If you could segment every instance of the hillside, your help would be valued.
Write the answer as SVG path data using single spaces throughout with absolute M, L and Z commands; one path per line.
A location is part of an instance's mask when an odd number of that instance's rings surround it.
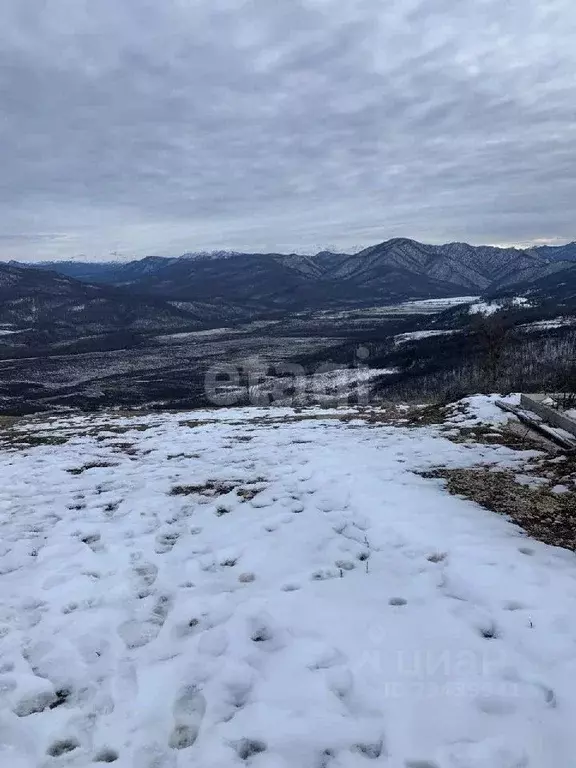
M 111 763 L 128 768 L 224 767 L 283 768 L 363 768 L 370 764 L 402 768 L 548 768 L 572 765 L 576 704 L 573 645 L 576 634 L 576 566 L 573 552 L 536 541 L 509 520 L 511 513 L 550 537 L 544 514 L 526 514 L 534 498 L 545 499 L 550 515 L 564 514 L 566 545 L 576 545 L 568 501 L 574 491 L 554 489 L 567 467 L 537 451 L 507 448 L 503 417 L 486 397 L 460 403 L 445 424 L 408 427 L 387 420 L 387 412 L 243 409 L 122 417 L 117 414 L 25 421 L 0 429 L 1 502 L 0 699 L 3 714 L 0 762 L 10 768 L 75 767 Z M 486 506 L 512 486 L 522 502 L 501 516 L 459 495 L 451 496 L 444 485 L 464 479 L 471 489 L 480 482 Z M 485 442 L 471 434 L 483 421 Z
M 562 246 L 540 246 L 532 249 L 536 254 L 547 259 L 553 260 L 572 261 L 576 261 L 576 242 L 572 242 Z
M 51 261 L 25 263 L 13 261 L 9 263 L 18 267 L 40 269 L 50 271 L 55 271 L 62 275 L 87 282 L 92 282 L 106 284 L 118 284 L 127 283 L 145 276 L 178 260 L 153 256 L 125 263 L 114 261 L 96 262 L 76 261 L 72 260 L 49 262 Z
M 514 288 L 516 292 L 526 297 L 528 304 L 534 308 L 549 312 L 553 311 L 559 314 L 567 312 L 576 313 L 576 264 L 558 273 L 542 277 L 529 283 L 521 283 Z M 501 295 L 508 296 L 511 291 L 507 291 Z
M 218 309 L 205 303 L 181 309 L 163 300 L 126 291 L 114 287 L 82 282 L 53 272 L 32 268 L 23 268 L 0 262 L 0 328 L 5 342 L 17 342 L 16 334 L 42 333 L 50 340 L 55 341 L 95 334 L 118 332 L 149 332 L 153 330 L 173 330 L 205 327 L 212 317 L 231 319 L 236 314 L 224 307 Z
M 489 289 L 524 280 L 531 280 L 557 270 L 563 266 L 526 251 L 513 248 L 499 248 L 488 246 L 472 246 L 465 243 L 451 243 L 439 246 L 422 244 L 408 239 L 395 239 L 362 251 L 345 263 L 346 274 L 357 278 L 361 275 L 371 278 L 374 270 L 384 265 L 401 267 L 417 274 L 423 274 L 432 279 L 455 285 L 463 289 L 484 292 Z

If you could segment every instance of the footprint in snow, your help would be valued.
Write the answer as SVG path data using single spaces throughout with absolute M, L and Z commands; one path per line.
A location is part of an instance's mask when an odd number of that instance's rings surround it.
M 118 663 L 117 674 L 115 678 L 112 682 L 117 698 L 124 699 L 127 695 L 133 699 L 139 694 L 139 686 L 138 671 L 134 662 L 128 657 L 120 659 Z
M 156 537 L 155 550 L 156 554 L 163 554 L 171 551 L 178 540 L 180 535 L 179 533 L 170 531 L 170 532 L 159 533 Z
M 326 669 L 330 669 L 333 667 L 343 665 L 346 663 L 346 657 L 341 651 L 336 648 L 327 645 L 313 651 L 313 659 L 309 661 L 306 665 L 311 671 L 316 671 Z
M 118 752 L 108 747 L 104 747 L 94 754 L 93 763 L 111 763 L 116 762 L 119 758 Z
M 173 706 L 174 726 L 169 738 L 169 746 L 173 749 L 181 750 L 193 746 L 198 737 L 200 728 L 206 709 L 206 700 L 199 688 L 195 685 L 188 685 L 182 688 Z
M 345 666 L 340 666 L 336 667 L 332 666 L 326 670 L 326 682 L 328 687 L 337 698 L 346 703 L 353 691 L 354 679 L 351 670 Z
M 98 532 L 89 532 L 91 533 L 80 534 L 79 537 L 81 542 L 85 544 L 95 553 L 99 552 L 104 551 L 104 547 L 101 541 L 101 534 Z
M 330 748 L 326 748 L 321 752 L 315 765 L 315 768 L 328 768 L 337 755 L 336 751 Z
M 158 626 L 148 621 L 141 622 L 137 620 L 131 619 L 121 624 L 118 628 L 118 633 L 125 644 L 127 649 L 134 649 L 142 647 L 148 644 L 158 636 L 160 629 Z
M 378 760 L 381 756 L 386 754 L 385 752 L 384 739 L 380 738 L 372 742 L 364 742 L 353 745 L 352 751 L 360 754 L 364 757 L 371 760 Z
M 266 612 L 252 617 L 249 621 L 249 636 L 254 646 L 264 651 L 273 652 L 279 650 L 284 647 L 284 642 L 283 633 L 280 628 L 276 626 L 272 618 Z
M 330 569 L 320 569 L 314 572 L 311 576 L 311 581 L 320 581 L 327 580 L 339 577 L 340 573 L 337 569 L 332 568 Z
M 535 550 L 533 548 L 529 547 L 520 547 L 518 550 L 520 553 L 526 556 L 532 556 L 535 554 Z
M 128 649 L 133 649 L 145 646 L 157 637 L 160 632 L 171 609 L 173 601 L 170 595 L 160 595 L 157 599 L 153 607 L 149 618 L 142 621 L 135 619 L 130 619 L 123 623 L 118 628 L 118 633 Z
M 504 603 L 503 609 L 507 611 L 513 612 L 526 609 L 526 605 L 519 601 L 511 600 Z
M 176 623 L 172 630 L 172 634 L 175 639 L 181 639 L 195 635 L 202 631 L 201 622 L 199 618 L 193 616 L 185 621 Z
M 158 573 L 158 567 L 152 563 L 142 562 L 134 566 L 132 571 L 136 587 L 137 596 L 141 599 L 150 595 L 152 586 L 156 581 Z
M 486 621 L 478 627 L 480 634 L 484 639 L 492 640 L 497 639 L 501 637 L 501 633 L 497 625 L 492 621 Z
M 242 666 L 238 665 L 228 672 L 222 683 L 222 689 L 216 709 L 215 718 L 221 722 L 229 722 L 248 704 L 254 683 L 253 672 L 249 666 Z
M 64 739 L 58 740 L 49 745 L 47 752 L 48 755 L 56 758 L 80 748 L 80 744 L 75 738 L 70 738 L 68 739 Z
M 266 752 L 268 747 L 266 743 L 260 740 L 244 738 L 234 743 L 233 746 L 239 758 L 244 761 L 248 761 L 253 757 L 259 754 Z
M 430 554 L 427 558 L 428 561 L 432 563 L 439 563 L 445 561 L 447 557 L 447 553 L 443 552 L 437 552 Z
M 249 678 L 247 679 L 234 679 L 225 683 L 226 693 L 226 701 L 237 710 L 242 709 L 247 703 L 253 687 L 253 681 Z

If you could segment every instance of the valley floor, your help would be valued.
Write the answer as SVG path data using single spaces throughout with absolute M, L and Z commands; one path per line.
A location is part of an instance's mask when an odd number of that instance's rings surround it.
M 576 559 L 573 553 L 532 540 L 510 522 L 472 502 L 447 494 L 442 481 L 420 476 L 434 467 L 463 468 L 481 465 L 519 470 L 534 453 L 496 445 L 451 442 L 437 426 L 384 426 L 338 412 L 241 409 L 163 415 L 53 417 L 26 425 L 28 446 L 17 446 L 18 425 L 0 453 L 0 762 L 9 768 L 78 767 L 108 762 L 123 768 L 242 768 L 369 768 L 567 768 L 574 765 L 576 708 Z

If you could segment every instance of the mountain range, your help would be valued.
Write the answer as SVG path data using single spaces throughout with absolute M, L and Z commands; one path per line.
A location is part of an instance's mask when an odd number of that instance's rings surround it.
M 125 295 L 145 297 L 175 303 L 182 311 L 195 312 L 198 301 L 228 306 L 229 311 L 248 314 L 327 307 L 347 308 L 400 300 L 452 296 L 464 293 L 493 293 L 517 283 L 529 283 L 566 270 L 576 262 L 576 243 L 555 247 L 544 246 L 530 249 L 504 248 L 454 243 L 431 245 L 404 238 L 395 238 L 352 254 L 322 252 L 312 255 L 270 253 L 264 254 L 228 252 L 188 254 L 173 258 L 153 256 L 125 263 L 113 262 L 92 263 L 75 261 L 28 264 L 11 263 L 13 268 L 52 271 L 73 279 L 114 287 Z

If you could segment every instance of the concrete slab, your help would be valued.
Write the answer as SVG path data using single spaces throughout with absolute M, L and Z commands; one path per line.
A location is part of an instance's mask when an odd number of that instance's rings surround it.
M 546 399 L 547 395 L 541 393 L 521 394 L 521 406 L 533 412 L 539 416 L 545 421 L 550 424 L 564 430 L 572 435 L 576 437 L 576 419 L 567 416 L 563 413 L 541 402 Z

